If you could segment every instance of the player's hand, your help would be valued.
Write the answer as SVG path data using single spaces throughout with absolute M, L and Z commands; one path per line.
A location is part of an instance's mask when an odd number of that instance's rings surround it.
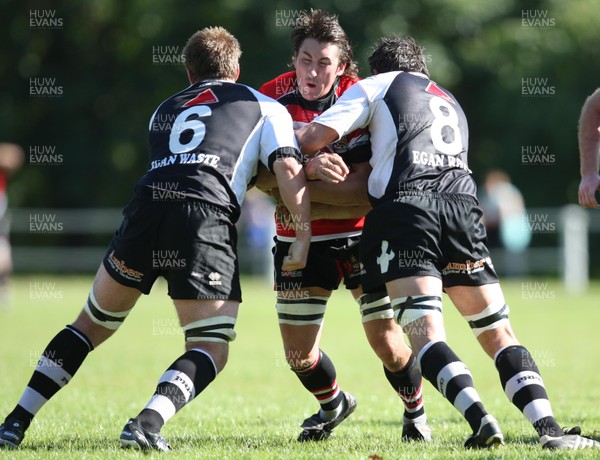
M 580 205 L 585 208 L 593 208 L 600 209 L 600 204 L 596 199 L 595 193 L 600 190 L 600 175 L 597 174 L 595 175 L 583 177 L 580 183 L 578 196 Z
M 310 239 L 306 240 L 302 240 L 297 238 L 290 246 L 289 250 L 288 255 L 284 257 L 282 268 L 285 271 L 291 271 L 303 269 L 306 265 L 308 255 L 308 251 L 310 243 Z
M 343 182 L 350 171 L 342 157 L 334 153 L 324 153 L 310 158 L 304 166 L 304 170 L 308 180 L 319 180 L 331 183 L 336 183 Z

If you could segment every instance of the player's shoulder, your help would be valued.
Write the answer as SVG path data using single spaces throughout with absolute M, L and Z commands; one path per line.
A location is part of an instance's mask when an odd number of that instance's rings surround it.
M 279 117 L 281 116 L 285 117 L 289 117 L 289 114 L 285 107 L 279 103 L 273 98 L 268 95 L 261 92 L 249 86 L 241 84 L 237 84 L 240 86 L 246 88 L 256 100 L 260 107 L 261 113 L 264 116 L 270 117 L 275 116 Z
M 289 93 L 295 91 L 296 85 L 296 74 L 295 70 L 284 73 L 265 83 L 259 88 L 260 92 L 276 100 Z
M 344 93 L 344 92 L 355 84 L 360 81 L 360 78 L 357 76 L 342 75 L 339 80 L 336 90 L 337 95 L 339 96 Z

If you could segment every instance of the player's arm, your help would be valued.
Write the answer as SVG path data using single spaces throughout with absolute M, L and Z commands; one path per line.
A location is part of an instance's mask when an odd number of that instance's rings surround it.
M 327 182 L 322 180 L 309 180 L 309 188 L 312 201 L 325 204 L 345 207 L 350 206 L 364 206 L 369 207 L 368 186 L 368 179 L 372 168 L 368 162 L 352 163 L 350 171 L 343 181 L 336 183 Z M 321 176 L 313 170 L 322 168 L 316 161 L 319 157 L 309 160 L 305 166 L 305 171 L 309 179 Z
M 282 200 L 292 217 L 290 221 L 297 237 L 290 247 L 288 255 L 284 259 L 282 270 L 289 271 L 298 270 L 305 267 L 311 238 L 310 209 L 310 197 L 305 174 L 301 164 L 297 159 L 290 157 L 285 157 L 274 160 L 272 168 L 277 178 L 278 188 Z
M 296 131 L 296 137 L 302 152 L 308 156 L 312 156 L 326 145 L 357 129 L 367 127 L 370 117 L 370 107 L 366 93 L 361 86 L 363 82 L 359 82 L 347 90 L 335 104 L 310 123 Z
M 578 196 L 580 205 L 587 208 L 595 208 L 600 209 L 600 205 L 595 197 L 596 191 L 600 190 L 600 176 L 599 172 L 600 166 L 600 89 L 597 89 L 586 101 L 583 106 L 579 122 L 578 136 L 580 156 L 580 167 L 581 179 Z
M 302 165 L 302 156 L 297 147 L 294 136 L 292 120 L 289 114 L 284 107 L 274 101 L 270 103 L 265 101 L 264 107 L 268 114 L 261 131 L 260 150 L 260 157 L 263 164 L 276 175 L 277 187 L 283 202 L 291 214 L 296 237 L 290 247 L 288 255 L 284 259 L 282 269 L 286 271 L 298 270 L 304 268 L 306 264 L 311 237 L 310 198 L 307 181 Z
M 311 157 L 327 145 L 336 140 L 340 137 L 334 129 L 324 125 L 312 121 L 310 124 L 306 125 L 295 131 L 297 140 L 303 154 Z

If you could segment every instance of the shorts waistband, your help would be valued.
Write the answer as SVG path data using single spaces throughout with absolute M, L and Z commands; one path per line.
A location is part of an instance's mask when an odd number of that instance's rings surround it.
M 473 196 L 468 194 L 460 193 L 444 193 L 421 191 L 401 191 L 397 193 L 397 198 L 393 201 L 395 201 L 404 197 L 422 197 L 439 200 L 450 201 L 460 201 L 473 203 L 477 204 L 478 200 Z
M 205 201 L 183 194 L 178 199 L 168 200 L 153 200 L 153 190 L 149 187 L 142 186 L 135 189 L 135 195 L 145 201 L 153 202 L 158 204 L 171 205 L 179 205 L 184 204 L 199 208 L 203 208 L 213 212 L 231 217 L 231 212 L 221 207 Z

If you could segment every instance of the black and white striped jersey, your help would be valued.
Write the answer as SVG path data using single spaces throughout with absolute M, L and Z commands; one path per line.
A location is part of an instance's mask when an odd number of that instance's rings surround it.
M 372 156 L 370 163 L 373 169 L 369 179 L 369 195 L 373 205 L 396 198 L 401 191 L 418 191 L 440 193 L 460 193 L 476 196 L 476 186 L 467 163 L 468 141 L 468 125 L 464 112 L 452 94 L 422 74 L 402 72 L 387 72 L 370 77 L 355 84 L 344 93 L 334 106 L 313 121 L 334 129 L 341 136 L 356 129 L 367 127 L 371 134 Z
M 209 203 L 223 209 L 237 219 L 247 186 L 257 172 L 258 160 L 270 169 L 277 156 L 293 156 L 301 159 L 294 135 L 291 117 L 283 106 L 272 99 L 245 85 L 219 80 L 206 80 L 192 85 L 161 103 L 151 118 L 149 128 L 150 165 L 148 171 L 140 180 L 140 185 Z

